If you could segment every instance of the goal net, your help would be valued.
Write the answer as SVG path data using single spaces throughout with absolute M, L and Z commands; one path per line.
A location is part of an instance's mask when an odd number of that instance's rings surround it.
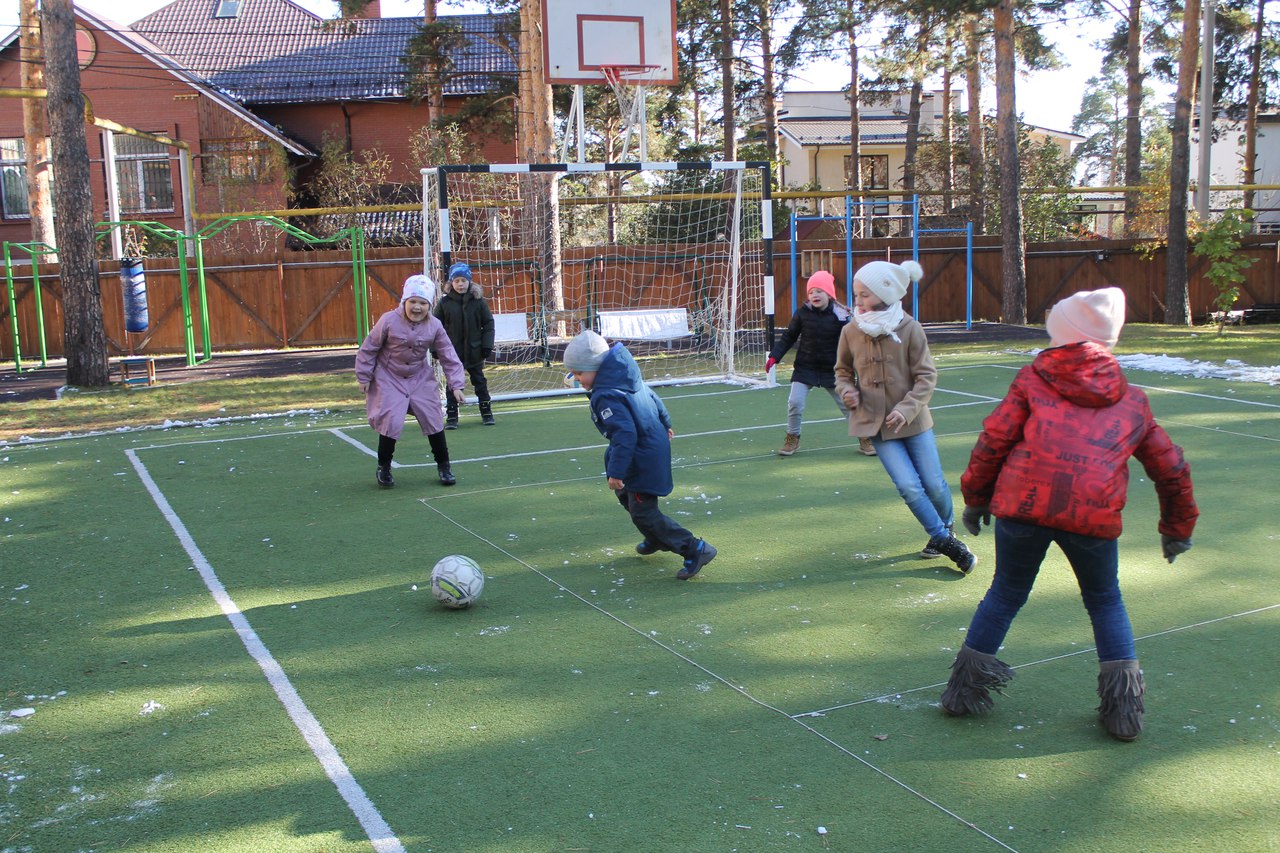
M 485 371 L 494 397 L 516 397 L 565 392 L 564 345 L 582 329 L 593 329 L 612 343 L 625 342 L 650 384 L 712 380 L 749 381 L 760 374 L 772 312 L 772 247 L 767 164 L 753 163 L 640 163 L 447 166 L 424 170 L 424 270 L 443 286 L 451 263 L 467 262 L 495 317 L 496 345 Z

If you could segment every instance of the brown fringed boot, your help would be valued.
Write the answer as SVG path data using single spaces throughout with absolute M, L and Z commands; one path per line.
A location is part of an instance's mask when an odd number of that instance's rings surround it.
M 986 713 L 994 707 L 990 691 L 1002 693 L 1003 689 L 1014 676 L 1013 669 L 993 655 L 977 652 L 966 645 L 961 648 L 952 665 L 952 673 L 941 698 L 941 705 L 945 713 L 952 716 Z
M 1128 742 L 1137 739 L 1143 728 L 1145 686 L 1138 660 L 1101 661 L 1097 691 L 1102 703 L 1098 706 L 1099 720 L 1110 735 L 1119 740 Z

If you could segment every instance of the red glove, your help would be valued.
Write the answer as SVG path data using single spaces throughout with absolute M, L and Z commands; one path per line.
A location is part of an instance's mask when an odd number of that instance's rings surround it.
M 773 369 L 776 365 L 779 362 L 771 356 L 766 358 L 765 371 L 767 373 Z

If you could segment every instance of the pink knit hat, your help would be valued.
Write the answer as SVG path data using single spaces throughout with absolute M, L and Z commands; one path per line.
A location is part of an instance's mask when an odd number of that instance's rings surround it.
M 836 297 L 834 278 L 830 271 L 820 270 L 811 275 L 806 286 L 806 291 L 817 289 L 827 293 L 830 298 L 834 300 Z
M 1053 346 L 1059 346 L 1088 341 L 1098 343 L 1110 348 L 1115 346 L 1125 320 L 1126 306 L 1124 293 L 1120 288 L 1108 287 L 1093 291 L 1078 292 L 1058 302 L 1050 311 L 1046 319 L 1046 328 Z

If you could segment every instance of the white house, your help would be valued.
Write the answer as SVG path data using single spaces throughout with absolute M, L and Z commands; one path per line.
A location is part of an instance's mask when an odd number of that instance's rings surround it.
M 1210 146 L 1210 186 L 1239 186 L 1245 181 L 1242 171 L 1245 145 L 1243 120 L 1215 119 L 1216 137 Z M 1280 112 L 1260 114 L 1257 121 L 1255 175 L 1254 184 L 1280 186 Z M 1255 191 L 1253 204 L 1256 213 L 1255 232 L 1261 234 L 1280 234 L 1280 189 Z M 1211 192 L 1210 201 L 1211 212 L 1240 204 L 1241 190 Z M 1190 175 L 1193 182 L 1198 179 L 1200 154 L 1199 123 L 1192 130 Z M 1194 193 L 1189 204 L 1195 205 Z
M 850 154 L 850 106 L 848 94 L 842 91 L 801 91 L 783 93 L 778 104 L 778 129 L 782 188 L 794 188 L 813 184 L 824 190 L 842 190 L 847 187 L 848 161 Z M 909 97 L 907 92 L 863 92 L 859 117 L 860 147 L 864 184 L 867 189 L 891 189 L 900 185 L 905 159 Z M 963 92 L 954 89 L 946 99 L 942 90 L 924 92 L 920 121 L 921 134 L 941 135 L 944 111 L 948 109 L 953 113 L 963 108 Z M 1033 138 L 1053 140 L 1068 154 L 1084 138 L 1078 135 L 1036 127 L 1032 130 Z M 964 138 L 965 126 L 953 123 L 952 132 L 958 142 Z

